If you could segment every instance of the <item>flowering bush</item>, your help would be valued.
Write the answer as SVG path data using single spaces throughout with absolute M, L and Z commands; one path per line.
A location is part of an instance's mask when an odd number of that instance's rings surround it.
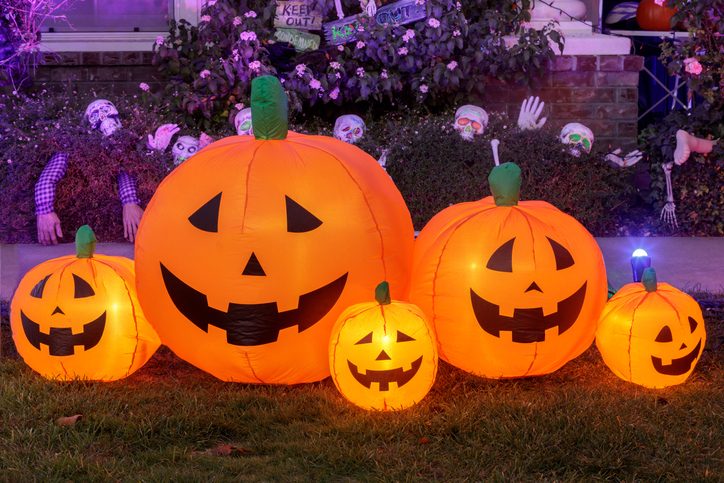
M 520 34 L 518 44 L 510 49 L 505 44 L 503 36 L 519 32 L 521 21 L 528 19 L 529 0 L 471 0 L 464 2 L 449 0 L 426 0 L 429 18 L 407 25 L 359 25 L 356 42 L 338 46 L 326 46 L 315 52 L 297 53 L 285 43 L 274 43 L 272 25 L 275 3 L 264 0 L 235 1 L 219 0 L 205 6 L 198 28 L 183 21 L 171 24 L 169 37 L 156 40 L 154 61 L 169 80 L 160 96 L 185 115 L 188 122 L 202 125 L 206 128 L 229 120 L 248 99 L 251 78 L 264 74 L 274 74 L 280 77 L 289 95 L 292 108 L 296 110 L 321 104 L 339 105 L 360 102 L 396 107 L 413 103 L 444 104 L 456 102 L 457 97 L 484 88 L 487 79 L 494 78 L 520 82 L 530 81 L 553 53 L 548 40 L 561 41 L 557 32 L 547 29 L 541 32 L 527 30 Z M 334 0 L 316 0 L 316 4 L 329 20 L 334 9 Z M 343 2 L 346 13 L 353 14 L 359 10 L 358 0 L 347 0 Z

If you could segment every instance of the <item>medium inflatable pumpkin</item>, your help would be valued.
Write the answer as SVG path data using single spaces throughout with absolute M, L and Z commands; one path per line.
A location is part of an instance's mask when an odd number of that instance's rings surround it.
M 638 23 L 641 29 L 653 31 L 669 31 L 673 30 L 671 23 L 672 18 L 676 12 L 676 8 L 670 8 L 664 4 L 664 5 L 657 4 L 656 0 L 641 0 L 638 7 L 636 17 Z
M 329 348 L 329 362 L 333 381 L 343 396 L 353 403 L 365 409 L 396 410 L 407 408 L 419 402 L 429 391 L 435 381 L 438 360 L 435 338 L 422 312 L 414 305 L 397 301 L 390 302 L 389 286 L 386 281 L 377 286 L 376 301 L 357 304 L 349 308 L 341 315 L 332 331 Z
M 422 308 L 435 329 L 441 358 L 462 369 L 477 375 L 493 378 L 504 378 L 540 375 L 554 371 L 587 349 L 594 340 L 597 321 L 606 300 L 607 288 L 603 258 L 594 238 L 573 218 L 544 201 L 519 201 L 520 169 L 514 163 L 506 163 L 493 169 L 489 178 L 493 196 L 478 201 L 451 206 L 435 216 L 421 232 L 416 242 L 410 300 Z
M 174 170 L 161 184 L 149 204 L 139 228 L 136 246 L 137 283 L 142 306 L 164 343 L 185 360 L 225 381 L 291 384 L 321 380 L 329 375 L 327 347 L 331 328 L 344 308 L 364 300 L 380 279 L 388 279 L 405 292 L 412 258 L 413 228 L 408 210 L 394 183 L 374 159 L 355 146 L 324 136 L 311 136 L 287 132 L 287 100 L 278 79 L 265 75 L 252 82 L 252 111 L 254 136 L 236 136 L 215 142 Z
M 706 341 L 706 332 L 701 309 L 693 298 L 666 283 L 658 283 L 654 269 L 646 268 L 641 283 L 632 283 L 623 287 L 609 301 L 603 311 L 596 337 L 596 344 L 607 366 L 620 378 L 650 388 L 662 388 L 682 383 L 690 376 L 703 351 Z
M 44 262 L 31 269 L 22 279 L 14 295 L 11 306 L 11 325 L 14 342 L 20 355 L 31 368 L 47 378 L 63 380 L 82 379 L 108 381 L 124 378 L 144 365 L 160 345 L 159 338 L 145 319 L 136 296 L 133 262 L 127 258 L 94 254 L 96 238 L 87 225 L 80 228 L 76 235 L 76 255 L 65 256 Z

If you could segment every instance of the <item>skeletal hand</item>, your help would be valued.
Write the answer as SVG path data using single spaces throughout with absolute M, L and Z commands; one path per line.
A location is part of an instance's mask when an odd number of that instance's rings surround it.
M 379 159 L 377 160 L 380 166 L 384 169 L 386 169 L 388 151 L 387 149 L 383 149 L 382 153 Z
M 627 154 L 623 158 L 618 155 L 623 151 L 619 148 L 606 155 L 605 160 L 613 163 L 620 167 L 629 167 L 634 165 L 642 159 L 643 155 L 642 151 L 636 150 L 632 151 Z
M 522 130 L 536 130 L 541 128 L 546 123 L 547 119 L 545 116 L 539 121 L 538 119 L 544 110 L 545 103 L 541 101 L 539 97 L 530 96 L 522 102 L 521 108 L 518 119 L 518 127 Z
M 214 142 L 214 139 L 210 136 L 204 132 L 202 132 L 199 138 L 199 150 Z
M 660 218 L 665 224 L 672 228 L 678 228 L 678 226 L 675 211 L 675 203 L 672 201 L 667 201 L 661 211 Z
M 165 124 L 156 129 L 155 136 L 149 135 L 147 145 L 149 149 L 164 151 L 168 146 L 173 136 L 181 130 L 176 124 Z

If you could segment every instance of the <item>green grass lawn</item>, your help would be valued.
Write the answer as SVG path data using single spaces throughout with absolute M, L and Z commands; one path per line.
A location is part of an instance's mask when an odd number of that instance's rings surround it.
M 290 387 L 257 386 L 223 383 L 181 361 L 164 348 L 142 369 L 127 380 L 114 383 L 53 383 L 34 374 L 15 354 L 6 320 L 2 324 L 2 358 L 0 362 L 0 481 L 52 480 L 267 480 L 283 481 L 358 480 L 573 480 L 590 479 L 723 481 L 724 422 L 724 310 L 716 306 L 705 311 L 709 342 L 693 376 L 683 385 L 663 390 L 649 390 L 621 381 L 605 367 L 595 347 L 554 374 L 545 377 L 504 381 L 477 379 L 442 362 L 435 387 L 422 404 L 401 413 L 368 413 L 346 402 L 329 379 L 315 384 Z M 56 418 L 82 413 L 83 418 L 74 426 L 57 426 Z M 225 442 L 236 448 L 227 456 L 210 450 Z

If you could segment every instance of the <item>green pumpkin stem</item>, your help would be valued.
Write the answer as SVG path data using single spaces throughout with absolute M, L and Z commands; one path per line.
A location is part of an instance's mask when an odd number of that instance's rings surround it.
M 281 140 L 286 139 L 288 130 L 288 100 L 279 79 L 273 76 L 265 75 L 253 79 L 251 89 L 251 102 L 253 133 L 257 140 Z
M 649 267 L 642 272 L 641 282 L 644 286 L 647 292 L 655 292 L 657 289 L 657 278 L 656 273 L 654 269 Z
M 389 283 L 387 281 L 383 281 L 376 287 L 375 292 L 375 298 L 377 302 L 381 305 L 387 305 L 391 303 Z
M 521 170 L 517 164 L 510 162 L 506 162 L 492 169 L 488 178 L 489 184 L 496 206 L 516 206 L 520 198 L 521 176 Z
M 92 229 L 87 225 L 83 225 L 77 230 L 75 239 L 76 251 L 76 256 L 79 258 L 92 258 L 95 250 L 97 239 Z

